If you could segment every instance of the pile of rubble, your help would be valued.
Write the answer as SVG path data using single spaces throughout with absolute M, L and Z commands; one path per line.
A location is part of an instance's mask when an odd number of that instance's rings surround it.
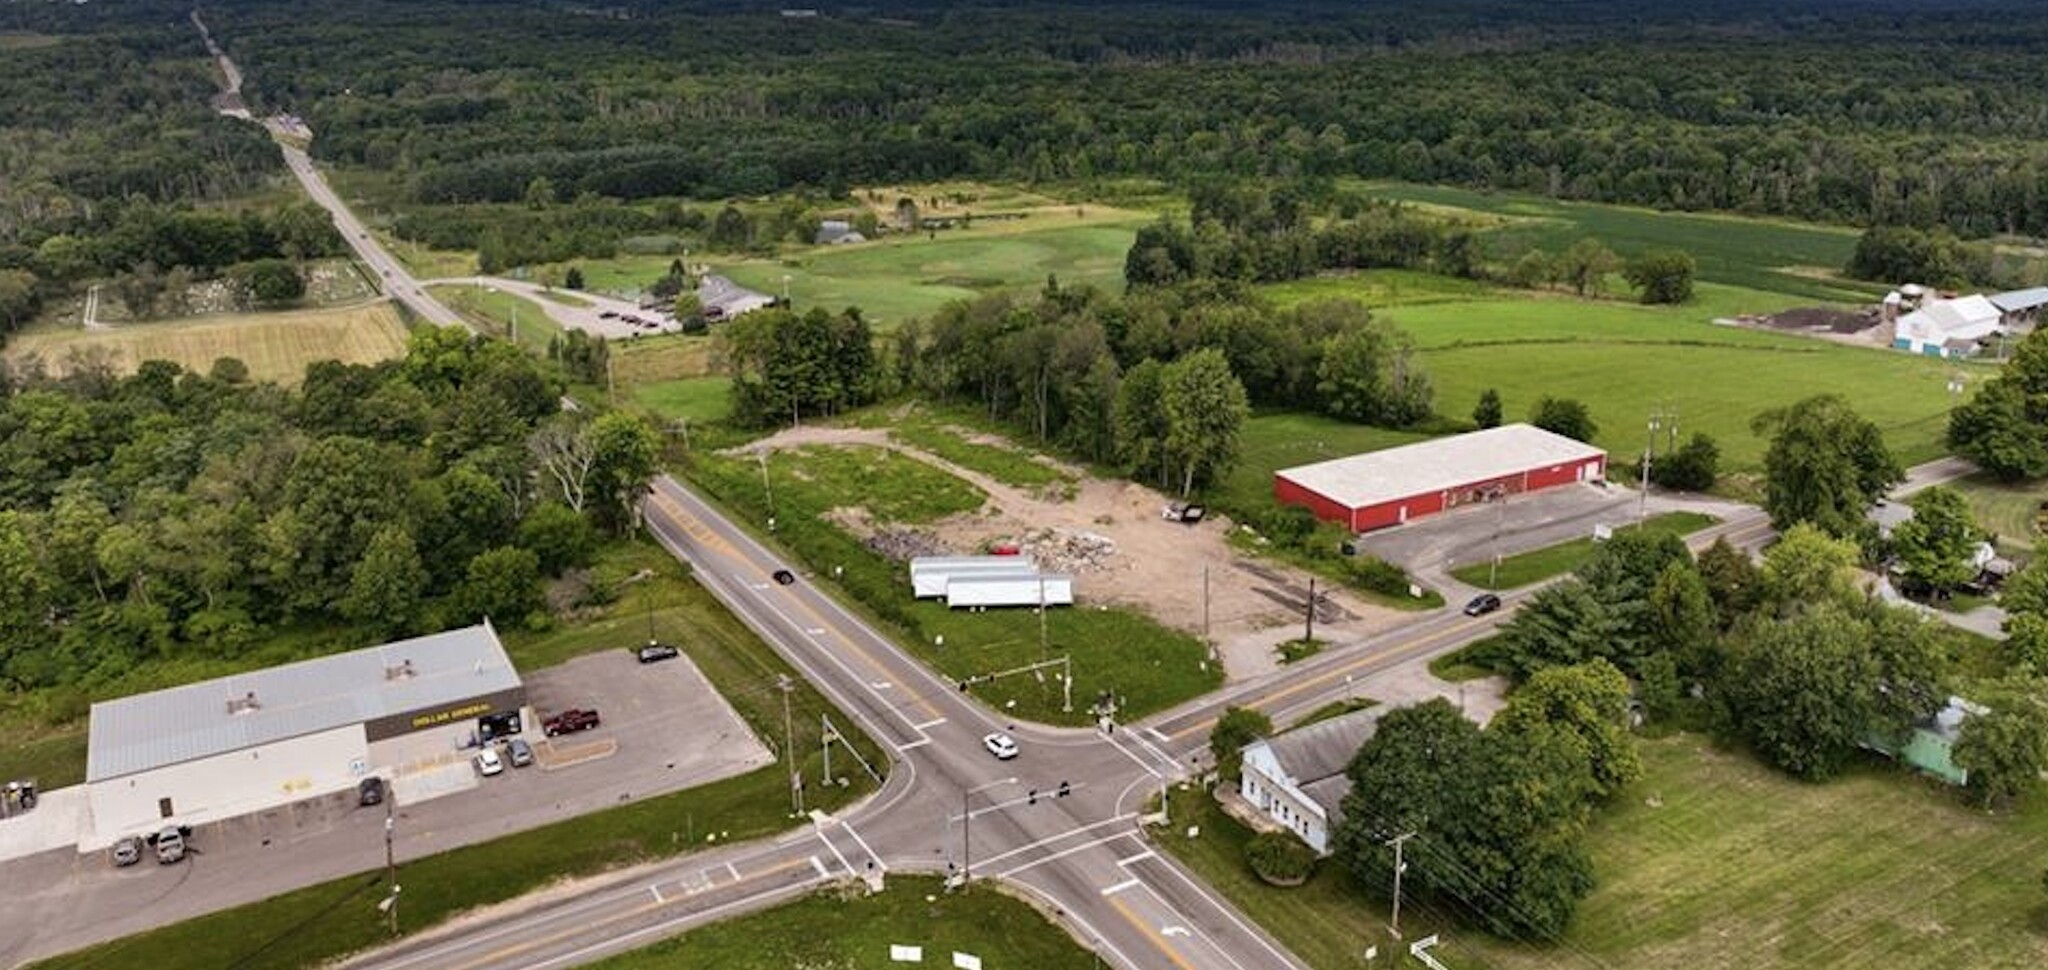
M 866 537 L 862 543 L 869 549 L 893 561 L 906 561 L 919 557 L 952 555 L 952 551 L 935 537 L 927 533 L 901 529 L 881 529 Z
M 1047 528 L 1026 533 L 1012 542 L 999 544 L 1015 545 L 1020 553 L 1032 559 L 1048 572 L 1069 574 L 1110 569 L 1112 565 L 1110 561 L 1118 552 L 1117 543 L 1111 538 L 1096 533 Z

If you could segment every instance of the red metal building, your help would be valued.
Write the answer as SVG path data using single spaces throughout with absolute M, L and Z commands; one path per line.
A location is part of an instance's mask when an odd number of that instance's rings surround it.
M 1279 502 L 1307 507 L 1320 519 L 1342 523 L 1360 532 L 1396 525 L 1459 506 L 1560 485 L 1605 479 L 1607 455 L 1602 449 L 1529 425 L 1520 423 L 1278 471 L 1275 478 L 1275 495 Z

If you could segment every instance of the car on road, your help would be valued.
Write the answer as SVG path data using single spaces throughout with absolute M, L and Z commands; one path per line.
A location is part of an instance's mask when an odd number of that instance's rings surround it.
M 779 569 L 772 572 L 772 577 L 776 583 L 786 586 L 795 583 L 795 575 L 790 571 L 786 569 Z
M 160 865 L 174 864 L 182 860 L 188 852 L 188 847 L 183 830 L 178 827 L 170 827 L 161 831 L 155 838 L 155 847 L 158 861 Z
M 507 756 L 513 768 L 522 768 L 531 765 L 534 760 L 534 753 L 532 747 L 522 739 L 515 738 L 508 741 L 506 746 Z
M 382 804 L 386 795 L 385 781 L 379 776 L 371 776 L 363 780 L 358 786 L 359 800 L 359 806 L 366 807 Z
M 137 837 L 132 836 L 122 838 L 115 843 L 112 850 L 113 864 L 117 867 L 125 867 L 135 865 L 140 860 L 142 840 Z
M 1484 615 L 1495 611 L 1501 608 L 1502 602 L 1498 594 L 1486 593 L 1475 597 L 1465 606 L 1463 611 L 1465 615 L 1474 617 Z
M 485 776 L 493 776 L 502 772 L 505 766 L 502 760 L 493 748 L 487 747 L 478 752 L 475 758 L 475 764 L 479 773 Z
M 579 709 L 571 708 L 544 720 L 544 733 L 550 737 L 562 734 L 573 733 L 600 726 L 601 722 L 598 710 L 592 709 Z
M 620 314 L 616 311 L 606 310 L 599 313 L 599 318 L 605 320 L 611 320 L 619 318 Z
M 680 654 L 676 647 L 651 641 L 645 645 L 637 649 L 636 654 L 639 663 L 652 663 L 675 658 Z
M 1016 758 L 1019 752 L 1016 742 L 1008 734 L 997 732 L 985 736 L 982 740 L 985 748 L 995 757 L 1000 760 L 1008 760 Z

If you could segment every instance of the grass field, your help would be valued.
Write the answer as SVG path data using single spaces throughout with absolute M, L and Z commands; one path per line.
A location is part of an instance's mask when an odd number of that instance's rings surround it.
M 1372 269 L 1320 276 L 1260 286 L 1266 297 L 1282 308 L 1317 299 L 1343 298 L 1361 302 L 1376 310 L 1397 306 L 1449 302 L 1466 302 L 1515 291 L 1498 289 L 1483 282 L 1406 269 Z
M 1512 945 L 1447 920 L 1427 899 L 1405 899 L 1402 924 L 1408 938 L 1439 932 L 1438 956 L 1457 970 L 1548 970 L 1554 968 L 1653 970 L 1735 967 L 1756 970 L 1979 967 L 2028 969 L 2048 963 L 2048 904 L 2042 900 L 2040 860 L 2048 849 L 2048 808 L 2037 797 L 2015 816 L 1990 816 L 1961 807 L 1951 791 L 1877 764 L 1820 786 L 1793 781 L 1741 753 L 1717 749 L 1696 734 L 1639 742 L 1647 774 L 1599 815 L 1587 840 L 1599 884 L 1561 944 L 1543 947 Z M 1175 826 L 1200 825 L 1198 839 L 1168 833 L 1157 841 L 1319 970 L 1368 968 L 1361 951 L 1370 943 L 1388 953 L 1386 900 L 1366 893 L 1327 859 L 1306 886 L 1282 890 L 1259 883 L 1241 861 L 1246 831 L 1198 793 L 1175 793 Z
M 1318 415 L 1296 412 L 1271 412 L 1254 415 L 1244 425 L 1240 454 L 1235 465 L 1214 490 L 1213 502 L 1226 507 L 1241 509 L 1260 508 L 1273 500 L 1273 472 L 1286 468 L 1425 440 L 1426 435 L 1354 424 Z
M 1065 654 L 1073 657 L 1072 711 L 1065 710 L 1058 676 L 1019 675 L 972 687 L 975 694 L 991 705 L 1025 719 L 1068 725 L 1090 723 L 1087 709 L 1102 689 L 1118 693 L 1127 719 L 1163 709 L 1220 686 L 1222 670 L 1207 663 L 1207 649 L 1195 638 L 1174 632 L 1133 611 L 1092 607 L 1049 610 L 1044 617 L 1048 650 L 1041 648 L 1039 615 L 1029 609 L 956 612 L 937 602 L 911 599 L 902 564 L 882 557 L 823 516 L 831 510 L 858 504 L 887 522 L 913 523 L 980 506 L 980 492 L 918 460 L 876 449 L 807 449 L 779 452 L 768 462 L 778 529 L 773 537 L 809 566 L 809 582 L 838 587 L 886 627 L 893 627 L 900 643 L 947 678 L 965 678 L 991 674 Z M 756 461 L 698 452 L 684 472 L 747 523 L 765 523 L 770 514 Z M 830 457 L 831 451 L 851 451 L 851 457 Z
M 1486 238 L 1498 248 L 1540 247 L 1555 253 L 1590 235 L 1625 257 L 1652 248 L 1678 248 L 1695 256 L 1700 280 L 1796 296 L 1808 301 L 1857 301 L 1883 295 L 1881 286 L 1825 277 L 1847 263 L 1859 235 L 1853 230 L 1733 216 L 1665 212 L 1621 206 L 1566 202 L 1528 195 L 1485 193 L 1467 189 L 1373 182 L 1365 187 L 1370 195 L 1420 204 L 1443 212 L 1478 214 Z
M 1451 575 L 1460 581 L 1483 589 L 1504 590 L 1520 587 L 1574 570 L 1591 558 L 1597 549 L 1596 542 L 1589 536 L 1503 558 L 1496 573 L 1491 563 L 1485 561 L 1464 565 L 1451 570 Z M 1714 516 L 1688 512 L 1671 512 L 1652 517 L 1641 523 L 1621 527 L 1617 532 L 1642 530 L 1652 534 L 1684 536 L 1719 522 Z
M 1073 481 L 1071 476 L 1054 467 L 1034 459 L 1029 452 L 1010 444 L 971 440 L 963 435 L 963 428 L 942 415 L 923 409 L 878 409 L 869 410 L 855 419 L 856 425 L 886 429 L 893 440 L 921 450 L 960 467 L 986 475 L 1001 483 L 1023 489 L 1036 489 Z
M 220 357 L 237 357 L 247 364 L 253 380 L 295 384 L 302 380 L 306 363 L 334 358 L 349 363 L 371 363 L 403 355 L 406 334 L 394 310 L 384 302 L 337 309 L 268 312 L 201 318 L 176 323 L 142 324 L 106 330 L 36 328 L 11 337 L 5 352 L 10 363 L 19 366 L 34 357 L 56 374 L 69 369 L 75 353 L 85 360 L 100 354 L 119 371 L 131 371 L 144 360 L 164 359 L 203 374 Z
M 731 413 L 730 379 L 722 377 L 702 377 L 641 383 L 631 385 L 631 394 L 636 403 L 667 421 L 685 420 L 697 424 L 724 420 Z
M 1649 408 L 1661 404 L 1678 409 L 1681 432 L 1704 431 L 1718 440 L 1723 472 L 1756 470 L 1767 442 L 1749 430 L 1756 414 L 1821 392 L 1841 393 L 1858 413 L 1877 423 L 1897 456 L 1909 465 L 1943 455 L 1947 412 L 1954 402 L 1946 384 L 1958 365 L 1927 358 L 1698 322 L 1695 308 L 1659 308 L 1553 299 L 1511 299 L 1398 307 L 1385 315 L 1414 335 L 1437 392 L 1437 411 L 1453 418 L 1468 416 L 1484 389 L 1498 389 L 1509 420 L 1524 420 L 1539 397 L 1547 394 L 1585 401 L 1600 429 L 1595 442 L 1622 457 L 1642 451 Z
M 980 884 L 964 892 L 946 893 L 938 877 L 891 875 L 883 893 L 865 896 L 842 890 L 824 891 L 762 913 L 710 924 L 679 937 L 591 965 L 594 970 L 708 970 L 890 970 L 908 965 L 890 960 L 891 944 L 922 947 L 926 966 L 950 967 L 954 951 L 978 957 L 989 970 L 1086 970 L 1100 964 L 1028 904 Z
M 516 332 L 517 342 L 531 352 L 544 353 L 550 341 L 561 334 L 561 328 L 546 313 L 545 308 L 533 300 L 505 291 L 458 284 L 427 286 L 428 292 L 471 323 L 501 337 Z
M 715 824 L 722 840 L 755 838 L 788 828 L 786 772 L 780 762 L 739 777 L 607 810 L 493 841 L 405 863 L 403 926 L 417 930 L 460 912 L 516 896 L 550 882 L 642 860 L 673 855 L 702 843 Z M 772 746 L 783 722 L 783 694 L 773 686 L 786 674 L 799 686 L 788 698 L 798 723 L 814 723 L 829 712 L 873 764 L 884 763 L 879 749 L 702 588 L 684 577 L 682 567 L 650 544 L 611 549 L 600 568 L 605 571 L 652 569 L 654 578 L 625 587 L 625 595 L 600 619 L 552 634 L 507 637 L 508 650 L 522 669 L 556 663 L 581 653 L 637 645 L 645 639 L 650 615 L 658 636 L 681 647 L 764 740 Z M 310 966 L 387 939 L 381 920 L 327 918 L 336 906 L 351 905 L 367 913 L 381 891 L 380 871 L 347 877 L 35 964 L 39 968 L 87 970 L 215 970 L 231 966 L 265 970 Z M 855 770 L 848 789 L 811 785 L 811 807 L 830 812 L 873 791 L 872 782 Z M 821 754 L 808 750 L 799 765 L 809 778 L 819 777 Z
M 2041 541 L 2041 533 L 2035 528 L 2041 503 L 2048 502 L 2048 483 L 2040 482 L 2010 484 L 1999 482 L 1988 475 L 1979 474 L 1949 484 L 1968 500 L 1976 525 L 1997 534 L 2000 546 L 2018 549 L 2031 549 Z

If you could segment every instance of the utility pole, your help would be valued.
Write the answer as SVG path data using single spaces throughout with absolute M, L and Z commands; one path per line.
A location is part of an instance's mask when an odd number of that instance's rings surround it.
M 1640 472 L 1638 521 L 1643 521 L 1646 517 L 1647 498 L 1649 494 L 1656 433 L 1659 428 L 1660 413 L 1653 410 L 1648 423 L 1648 433 L 1642 466 Z
M 1071 695 L 1072 691 L 1071 656 L 1070 654 L 1063 657 L 1063 674 L 1062 678 L 1063 690 L 1063 713 L 1071 713 L 1072 709 Z
M 1391 930 L 1394 937 L 1400 938 L 1399 922 L 1402 878 L 1405 867 L 1403 859 L 1403 848 L 1405 841 L 1413 837 L 1416 833 L 1412 831 L 1390 839 L 1387 843 L 1393 846 L 1396 854 L 1393 872 L 1393 899 L 1391 919 Z
M 777 687 L 782 693 L 785 712 L 785 755 L 789 760 L 791 794 L 793 814 L 801 814 L 803 810 L 801 778 L 798 768 L 793 741 L 793 723 L 791 717 L 790 696 L 795 688 L 792 680 L 786 675 L 779 675 Z
M 387 878 L 388 885 L 387 910 L 391 935 L 396 938 L 399 934 L 398 921 L 398 895 L 400 891 L 395 863 L 395 799 L 392 792 L 386 791 L 384 800 L 386 808 L 385 831 Z
M 768 524 L 771 534 L 775 529 L 775 517 L 772 487 L 770 480 L 765 450 L 756 452 L 758 462 L 761 472 L 768 514 Z
M 1313 629 L 1317 596 L 1315 578 L 1311 577 L 1309 581 L 1304 639 L 1303 640 L 1304 648 L 1313 641 Z
M 973 795 L 1000 785 L 1014 783 L 1016 779 L 1012 777 L 990 782 L 964 791 L 962 797 L 963 852 L 962 857 L 961 879 L 963 887 L 971 881 L 971 819 L 970 800 Z
M 832 784 L 833 777 L 830 766 L 830 756 L 831 744 L 834 738 L 831 726 L 825 715 L 821 712 L 820 716 L 821 726 L 821 744 L 823 759 L 823 776 L 826 784 Z
M 1038 612 L 1041 654 L 1042 659 L 1049 653 L 1047 623 L 1047 608 L 1044 576 L 1041 572 L 1038 577 Z
M 1504 527 L 1504 516 L 1508 493 L 1504 488 L 1496 499 L 1497 512 L 1493 540 L 1492 559 L 1489 571 L 1489 588 L 1497 588 L 1497 574 L 1501 562 L 1500 541 L 1502 531 Z
M 1205 564 L 1202 573 L 1203 580 L 1202 619 L 1203 639 L 1208 648 L 1209 659 L 1213 662 L 1218 659 L 1216 646 L 1211 635 L 1210 614 L 1210 571 L 1209 566 Z

